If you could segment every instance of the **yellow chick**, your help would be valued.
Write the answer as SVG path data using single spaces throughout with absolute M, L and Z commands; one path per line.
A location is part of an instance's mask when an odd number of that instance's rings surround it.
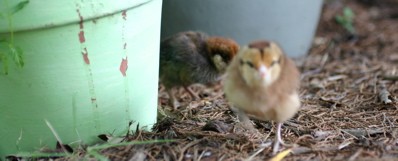
M 293 117 L 300 107 L 300 102 L 298 94 L 299 82 L 299 72 L 293 61 L 285 55 L 279 45 L 270 41 L 263 40 L 252 42 L 247 46 L 243 46 L 227 68 L 226 77 L 224 81 L 224 90 L 226 97 L 232 105 L 232 109 L 236 112 L 240 121 L 246 125 L 250 124 L 250 128 L 255 128 L 250 123 L 249 117 L 252 118 L 265 121 L 273 121 L 277 122 L 277 130 L 273 150 L 274 155 L 279 149 L 279 144 L 285 145 L 281 137 L 281 127 L 283 122 Z

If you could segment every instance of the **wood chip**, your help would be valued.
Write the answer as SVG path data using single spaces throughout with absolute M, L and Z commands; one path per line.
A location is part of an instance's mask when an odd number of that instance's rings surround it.
M 393 102 L 390 98 L 389 99 L 390 94 L 385 86 L 385 84 L 384 83 L 380 83 L 379 92 L 379 97 L 381 101 L 385 104 L 389 104 Z

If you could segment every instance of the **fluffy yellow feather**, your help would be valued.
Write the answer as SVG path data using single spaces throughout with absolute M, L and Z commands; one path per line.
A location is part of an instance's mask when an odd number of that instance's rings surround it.
M 299 87 L 299 72 L 293 61 L 285 55 L 279 45 L 270 41 L 262 40 L 253 42 L 246 46 L 242 47 L 227 69 L 227 73 L 224 82 L 224 91 L 228 100 L 232 103 L 233 109 L 238 115 L 241 122 L 248 123 L 249 117 L 254 118 L 259 120 L 274 121 L 278 123 L 276 137 L 273 150 L 275 154 L 279 149 L 279 144 L 284 144 L 281 138 L 281 127 L 283 122 L 293 117 L 300 107 L 300 102 L 297 90 Z

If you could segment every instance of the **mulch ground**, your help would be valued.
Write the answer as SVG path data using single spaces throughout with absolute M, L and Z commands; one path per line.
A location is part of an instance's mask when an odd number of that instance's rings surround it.
M 348 1 L 330 0 L 325 3 L 315 39 L 308 56 L 297 63 L 302 73 L 302 82 L 300 92 L 302 107 L 295 117 L 284 124 L 282 132 L 285 143 L 294 144 L 291 153 L 283 160 L 398 160 L 398 51 L 398 1 L 392 0 L 354 0 Z M 101 151 L 102 155 L 106 156 L 113 160 L 241 160 L 249 159 L 264 160 L 271 158 L 272 144 L 275 134 L 275 125 L 271 122 L 253 121 L 257 129 L 261 132 L 262 136 L 256 136 L 249 134 L 235 133 L 235 126 L 238 121 L 235 115 L 229 109 L 223 95 L 221 86 L 216 84 L 210 87 L 197 85 L 192 88 L 199 93 L 202 99 L 198 101 L 192 101 L 188 94 L 182 89 L 176 94 L 183 106 L 177 110 L 172 110 L 167 104 L 168 96 L 161 87 L 159 99 L 161 107 L 159 114 L 159 121 L 155 126 L 153 132 L 140 131 L 127 137 L 135 141 L 161 139 L 175 139 L 175 142 L 140 145 L 131 145 L 108 148 Z M 343 8 L 349 6 L 355 13 L 354 23 L 357 34 L 351 34 L 335 21 L 335 16 L 342 13 Z

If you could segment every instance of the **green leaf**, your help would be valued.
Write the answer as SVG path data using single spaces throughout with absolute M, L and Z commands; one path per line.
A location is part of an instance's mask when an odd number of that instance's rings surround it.
M 344 27 L 351 33 L 355 33 L 355 29 L 352 24 L 348 24 Z
M 343 10 L 343 11 L 342 15 L 336 15 L 335 18 L 336 22 L 339 24 L 346 30 L 352 34 L 355 33 L 355 28 L 353 22 L 353 20 L 355 16 L 353 11 L 349 7 L 345 7 Z
M 340 24 L 344 24 L 344 18 L 342 16 L 338 15 L 335 17 L 335 18 L 338 23 Z
M 0 63 L 4 64 L 2 65 L 3 67 L 3 73 L 7 75 L 8 73 L 8 61 L 7 57 L 5 53 L 0 52 Z
M 3 19 L 4 19 L 4 16 L 1 12 L 0 14 L 0 18 Z
M 65 153 L 49 153 L 33 152 L 20 152 L 15 155 L 17 157 L 28 158 L 32 158 L 49 157 L 64 157 L 69 155 Z
M 156 140 L 140 141 L 134 141 L 118 143 L 111 144 L 109 143 L 95 146 L 87 147 L 87 151 L 96 150 L 100 150 L 108 148 L 123 146 L 132 145 L 139 145 L 146 144 L 161 143 L 165 143 L 174 142 L 177 140 L 171 140 L 173 139 L 167 140 L 168 139 L 164 140 Z
M 16 46 L 14 46 L 11 44 L 9 44 L 10 54 L 14 60 L 14 61 L 18 67 L 22 68 L 24 66 L 23 55 L 23 51 L 20 47 Z
M 350 9 L 352 8 L 346 7 L 343 9 L 343 13 L 344 17 L 348 18 L 348 19 L 352 20 L 352 17 L 353 19 L 355 15 L 354 14 L 352 10 Z
M 11 8 L 11 13 L 10 11 L 11 15 L 14 14 L 24 8 L 29 2 L 29 0 L 24 0 L 26 1 L 19 2 L 15 7 Z
M 14 59 L 18 66 L 21 68 L 24 66 L 23 51 L 19 46 L 15 46 L 17 47 L 15 48 L 17 52 L 15 56 L 14 54 Z

